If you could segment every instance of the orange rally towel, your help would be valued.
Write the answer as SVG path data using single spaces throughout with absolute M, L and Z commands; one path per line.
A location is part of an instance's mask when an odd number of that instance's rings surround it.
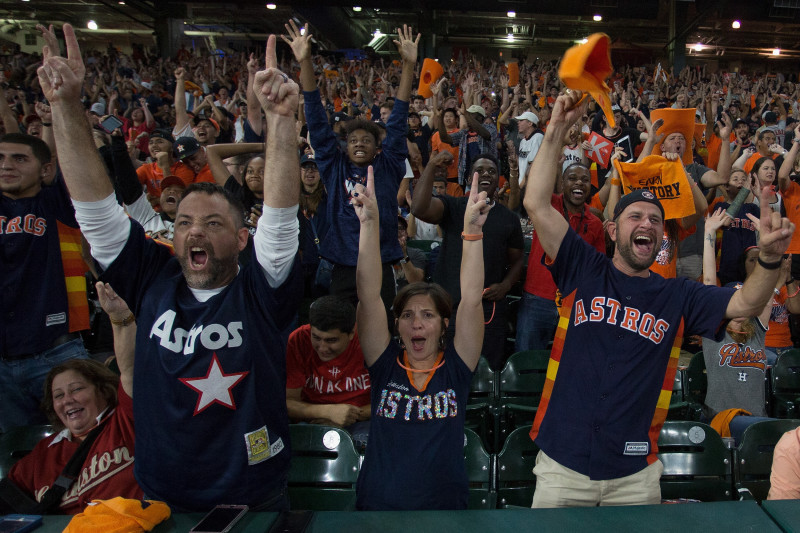
M 644 188 L 649 190 L 659 198 L 665 211 L 665 219 L 676 219 L 691 215 L 695 212 L 693 196 L 682 163 L 678 161 L 669 161 L 661 156 L 652 155 L 645 158 L 639 163 L 621 163 L 615 159 L 613 163 L 621 178 L 623 195 L 635 190 Z
M 734 417 L 741 415 L 750 416 L 751 413 L 743 409 L 732 408 L 730 409 L 724 410 L 715 415 L 709 425 L 723 438 L 730 438 L 731 436 L 729 424 Z
M 169 518 L 171 513 L 169 508 L 163 501 L 137 500 L 117 497 L 109 500 L 95 500 L 87 506 L 83 512 L 74 516 L 65 529 L 63 533 L 131 533 L 151 530 L 158 524 Z
M 610 98 L 610 89 L 605 80 L 610 76 L 613 71 L 610 54 L 611 41 L 609 36 L 603 33 L 595 33 L 587 38 L 587 42 L 573 47 L 567 50 L 562 58 L 559 68 L 559 77 L 568 88 L 589 93 L 596 101 L 601 108 L 605 115 L 610 127 L 616 126 Z

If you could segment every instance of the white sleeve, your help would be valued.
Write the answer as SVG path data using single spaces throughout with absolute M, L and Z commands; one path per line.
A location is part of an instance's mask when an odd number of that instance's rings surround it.
M 151 221 L 155 218 L 160 220 L 160 216 L 152 207 L 146 195 L 142 194 L 132 204 L 125 204 L 125 209 L 130 216 L 148 230 L 148 225 L 152 225 Z
M 414 175 L 413 170 L 408 159 L 405 159 L 405 162 L 406 172 L 404 176 L 404 179 L 409 178 L 414 178 Z
M 105 270 L 115 260 L 124 247 L 130 234 L 130 220 L 116 200 L 116 195 L 114 193 L 102 200 L 94 202 L 84 202 L 72 200 L 75 211 L 75 217 L 85 238 L 91 246 L 91 254 L 101 267 Z
M 259 220 L 254 240 L 254 246 L 257 259 L 271 287 L 275 288 L 285 282 L 289 275 L 299 246 L 299 222 L 297 218 L 298 205 L 286 208 L 274 208 L 264 205 L 262 214 Z

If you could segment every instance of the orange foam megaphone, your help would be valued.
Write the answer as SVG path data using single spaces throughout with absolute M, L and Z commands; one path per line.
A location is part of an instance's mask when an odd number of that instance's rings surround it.
M 517 86 L 519 82 L 519 65 L 516 61 L 508 64 L 507 68 L 508 72 L 509 79 L 508 86 L 513 87 Z
M 422 67 L 418 90 L 418 94 L 426 98 L 431 98 L 433 94 L 431 87 L 443 74 L 443 68 L 436 60 L 429 58 L 425 58 Z
M 656 155 L 661 155 L 663 142 L 669 134 L 678 133 L 683 135 L 686 143 L 684 152 L 682 156 L 683 165 L 690 165 L 693 161 L 692 147 L 691 143 L 696 130 L 695 122 L 696 108 L 664 108 L 662 109 L 655 109 L 650 112 L 650 119 L 653 124 L 660 119 L 664 121 L 663 124 L 656 132 L 660 135 L 664 135 L 663 140 L 654 146 L 652 153 Z
M 610 37 L 603 33 L 596 33 L 588 37 L 586 43 L 572 47 L 566 51 L 561 61 L 559 69 L 559 77 L 569 89 L 578 90 L 589 93 L 600 105 L 610 126 L 615 127 L 615 121 L 611 110 L 610 89 L 605 81 L 613 71 L 610 56 Z

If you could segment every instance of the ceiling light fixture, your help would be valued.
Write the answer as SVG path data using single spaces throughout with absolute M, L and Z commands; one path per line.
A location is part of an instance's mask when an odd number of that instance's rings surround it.
M 775 48 L 774 50 L 773 48 L 772 54 L 773 56 L 777 56 L 780 55 L 780 51 L 781 52 L 779 48 Z
M 732 28 L 735 29 L 739 29 L 741 26 L 741 22 L 738 20 L 734 20 L 732 23 Z
M 579 44 L 586 44 L 588 42 L 588 38 L 584 38 L 579 41 Z
M 508 33 L 507 36 L 506 41 L 509 42 L 514 42 L 515 39 L 513 33 Z
M 511 18 L 515 18 L 516 16 L 516 12 L 514 11 L 508 11 L 507 14 L 508 17 Z
M 602 15 L 598 14 L 596 14 L 593 16 L 593 20 L 596 22 L 598 22 L 602 21 Z
M 351 9 L 355 12 L 359 12 L 363 9 L 359 6 L 355 6 Z
M 87 28 L 91 30 L 96 30 L 99 28 L 98 27 L 97 23 L 93 20 L 89 20 L 87 23 Z
M 698 51 L 702 51 L 704 49 L 704 45 L 700 42 L 699 42 L 694 45 L 693 46 L 694 50 L 700 52 Z
M 276 6 L 278 5 L 274 4 L 269 3 L 271 4 L 266 4 L 266 8 L 272 10 L 274 10 L 278 7 Z

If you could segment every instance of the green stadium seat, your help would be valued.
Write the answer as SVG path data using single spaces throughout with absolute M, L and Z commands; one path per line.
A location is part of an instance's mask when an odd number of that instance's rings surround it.
M 0 435 L 0 478 L 6 477 L 12 466 L 20 459 L 32 451 L 38 442 L 54 432 L 53 427 L 47 423 L 43 425 L 36 425 L 16 427 Z
M 688 404 L 686 418 L 690 420 L 700 420 L 707 390 L 707 375 L 703 353 L 699 351 L 692 358 L 682 377 L 684 385 L 684 399 Z
M 469 509 L 494 509 L 496 505 L 496 493 L 493 489 L 492 457 L 487 453 L 482 444 L 481 439 L 475 432 L 469 429 L 465 429 L 465 440 L 464 447 L 465 461 L 469 485 Z
M 489 444 L 493 444 L 494 428 L 493 423 L 496 398 L 496 389 L 497 377 L 495 372 L 490 368 L 487 359 L 481 357 L 475 370 L 471 384 L 465 419 L 465 427 L 474 431 L 479 435 L 488 450 L 493 451 Z
M 406 243 L 407 247 L 418 249 L 425 252 L 426 256 L 429 255 L 432 250 L 442 244 L 438 241 L 434 240 L 428 240 L 408 239 Z
M 550 354 L 550 350 L 529 350 L 515 353 L 511 355 L 500 373 L 498 393 L 499 419 L 499 433 L 500 443 L 514 429 L 524 427 L 530 428 L 535 416 L 545 383 Z M 498 442 L 497 449 L 501 448 Z
M 667 421 L 662 428 L 658 442 L 658 455 L 664 466 L 661 481 L 662 499 L 694 499 L 702 501 L 720 501 L 733 499 L 733 481 L 732 454 L 716 431 L 706 424 L 694 421 Z
M 734 450 L 735 460 L 735 472 L 736 488 L 747 488 L 755 499 L 759 501 L 766 499 L 770 488 L 770 478 L 774 449 L 777 443 L 784 433 L 800 426 L 800 420 L 795 419 L 775 420 L 758 422 L 750 426 L 745 430 L 739 447 Z
M 359 471 L 360 457 L 355 448 L 351 436 L 344 430 L 337 428 L 312 424 L 292 424 L 290 428 L 292 454 L 288 482 L 288 490 L 292 509 L 301 510 L 355 510 L 355 489 Z
M 772 398 L 771 396 L 772 413 L 775 418 L 800 418 L 800 350 L 792 349 L 779 356 L 776 364 L 771 370 Z
M 530 508 L 536 483 L 536 476 L 532 473 L 539 449 L 529 436 L 530 428 L 518 428 L 508 436 L 501 451 L 497 456 L 497 500 L 499 508 L 514 507 L 525 507 Z

